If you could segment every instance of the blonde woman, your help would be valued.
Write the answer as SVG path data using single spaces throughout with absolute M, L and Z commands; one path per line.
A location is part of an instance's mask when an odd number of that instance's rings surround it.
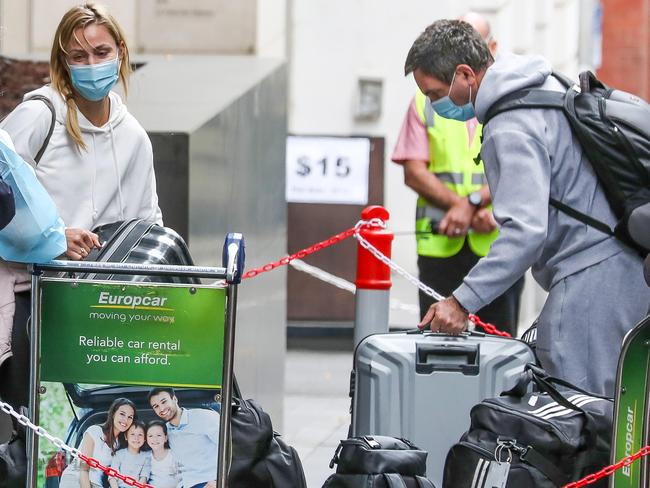
M 121 28 L 116 21 L 103 7 L 90 2 L 72 8 L 64 14 L 55 33 L 50 60 L 50 84 L 25 95 L 24 100 L 0 125 L 13 140 L 17 153 L 35 168 L 36 176 L 52 197 L 66 226 L 67 258 L 74 260 L 84 259 L 92 248 L 100 246 L 98 236 L 91 230 L 104 224 L 138 217 L 162 224 L 162 217 L 158 204 L 151 143 L 144 129 L 129 112 L 119 96 L 110 90 L 119 81 L 126 92 L 130 69 L 129 50 Z M 0 371 L 0 389 L 11 391 L 17 405 L 27 405 L 28 356 L 22 349 L 27 347 L 27 338 L 14 335 L 13 346 L 14 357 Z M 0 262 L 0 288 L 28 284 L 28 276 L 23 272 L 17 277 Z M 13 297 L 13 287 L 10 293 L 0 293 L 0 320 L 10 320 L 5 312 L 13 304 L 2 303 L 4 295 Z M 24 335 L 25 323 L 17 324 L 14 330 Z M 5 336 L 10 337 L 5 326 Z
M 3 121 L 2 126 L 10 135 L 18 153 L 35 167 L 37 176 L 52 197 L 66 225 L 67 255 L 71 260 L 83 259 L 93 247 L 100 246 L 97 236 L 91 230 L 104 224 L 132 218 L 141 218 L 161 223 L 162 219 L 157 197 L 151 143 L 144 129 L 128 111 L 121 98 L 110 89 L 119 81 L 126 91 L 130 71 L 129 52 L 122 30 L 115 20 L 103 7 L 90 2 L 72 8 L 62 18 L 55 33 L 50 60 L 51 84 L 26 94 L 22 103 Z M 52 113 L 47 103 L 34 97 L 43 97 L 51 102 L 55 116 L 52 134 L 38 162 L 35 160 L 52 127 Z

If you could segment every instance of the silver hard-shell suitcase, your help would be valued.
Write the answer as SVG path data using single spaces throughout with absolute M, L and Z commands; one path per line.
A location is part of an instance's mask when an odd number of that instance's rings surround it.
M 383 435 L 406 438 L 429 453 L 427 460 L 427 476 L 437 486 L 442 486 L 443 469 L 447 453 L 469 427 L 471 408 L 485 398 L 497 396 L 503 391 L 512 388 L 526 363 L 535 362 L 533 353 L 527 344 L 519 340 L 503 338 L 474 332 L 457 336 L 433 333 L 415 333 L 401 332 L 372 335 L 364 339 L 355 349 L 353 378 L 351 384 L 353 401 L 352 408 L 352 436 Z

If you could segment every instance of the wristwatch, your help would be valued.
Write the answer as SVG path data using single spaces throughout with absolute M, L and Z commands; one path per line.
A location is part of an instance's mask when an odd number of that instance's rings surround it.
M 468 199 L 470 204 L 476 207 L 480 207 L 482 202 L 482 197 L 480 191 L 477 191 L 473 192 L 468 195 Z

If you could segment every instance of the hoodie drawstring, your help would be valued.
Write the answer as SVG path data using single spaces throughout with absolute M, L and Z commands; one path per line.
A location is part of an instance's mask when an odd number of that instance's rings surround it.
M 118 196 L 118 201 L 120 208 L 120 218 L 122 221 L 125 220 L 124 215 L 124 209 L 122 195 L 121 180 L 119 172 L 119 165 L 116 152 L 114 137 L 113 129 L 110 121 L 108 124 L 110 133 L 111 145 L 112 152 L 115 171 L 117 180 Z
M 96 186 L 97 168 L 98 165 L 96 156 L 95 157 L 95 163 L 93 166 L 91 181 L 91 201 L 93 220 L 96 218 L 97 213 L 97 209 L 95 199 Z M 92 133 L 93 150 L 96 154 L 96 144 L 95 135 L 96 134 Z

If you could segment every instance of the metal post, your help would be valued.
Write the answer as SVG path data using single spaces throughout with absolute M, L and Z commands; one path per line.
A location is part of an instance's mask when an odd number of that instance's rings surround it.
M 218 454 L 218 465 L 217 488 L 227 488 L 232 448 L 231 435 L 231 408 L 233 393 L 235 333 L 237 294 L 237 284 L 241 282 L 241 277 L 243 272 L 245 255 L 244 237 L 239 233 L 229 233 L 226 237 L 223 249 L 222 263 L 226 271 L 226 279 L 228 283 L 228 291 L 226 309 L 226 318 L 224 336 L 224 344 L 222 378 L 221 409 Z
M 40 349 L 40 280 L 39 278 L 40 272 L 32 269 L 31 288 L 32 297 L 31 304 L 30 347 L 29 397 L 29 417 L 34 424 L 38 425 L 39 419 Z M 27 488 L 36 488 L 37 473 L 38 465 L 38 438 L 32 429 L 26 429 L 27 473 Z
M 48 271 L 54 271 L 70 273 L 119 274 L 157 276 L 162 276 L 212 278 L 222 279 L 227 278 L 227 273 L 226 268 L 198 266 L 172 265 L 143 264 L 133 263 L 92 262 L 75 261 L 51 261 L 53 262 L 42 264 L 34 264 L 33 267 L 37 272 Z
M 371 334 L 388 332 L 390 286 L 391 288 L 390 268 L 375 257 L 358 243 L 357 248 L 357 261 L 355 309 L 354 343 L 355 347 L 366 337 Z M 387 257 L 391 257 L 391 245 L 394 236 L 392 232 L 382 228 L 363 228 L 359 231 L 363 237 Z M 370 206 L 363 210 L 361 216 L 363 220 L 379 219 L 385 222 L 389 219 L 389 212 L 381 206 Z
M 223 364 L 223 377 L 222 384 L 220 428 L 218 458 L 218 469 L 217 488 L 226 488 L 228 485 L 228 477 L 230 465 L 231 439 L 231 411 L 233 380 L 235 331 L 237 292 L 237 285 L 232 284 L 228 286 L 228 296 L 226 314 L 227 319 L 226 324 L 224 342 L 225 342 Z
M 355 312 L 354 345 L 355 347 L 366 337 L 373 334 L 381 333 L 385 333 L 389 331 L 388 323 L 389 317 L 389 296 L 390 292 L 387 290 L 369 290 L 357 289 L 355 300 Z

